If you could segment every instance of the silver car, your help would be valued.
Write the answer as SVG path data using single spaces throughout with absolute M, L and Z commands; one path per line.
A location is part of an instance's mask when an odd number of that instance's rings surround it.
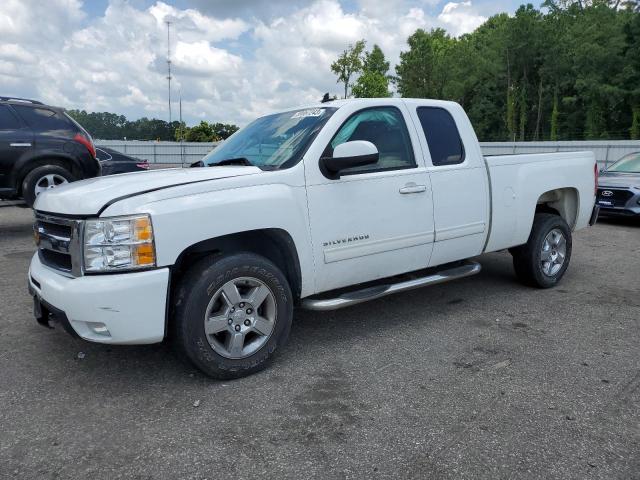
M 606 216 L 640 216 L 640 151 L 626 155 L 610 166 L 600 174 L 600 178 L 597 197 L 597 203 L 600 207 L 600 214 Z

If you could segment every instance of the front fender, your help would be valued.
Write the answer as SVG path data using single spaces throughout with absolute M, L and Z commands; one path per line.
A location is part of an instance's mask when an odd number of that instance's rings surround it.
M 102 215 L 107 216 L 145 212 L 151 214 L 154 230 L 158 267 L 171 266 L 176 262 L 181 252 L 193 245 L 203 241 L 237 233 L 265 229 L 280 229 L 288 233 L 294 242 L 300 260 L 301 288 L 301 296 L 306 296 L 314 291 L 314 269 L 306 204 L 306 190 L 304 186 L 294 186 L 283 184 L 263 184 L 230 189 L 223 189 L 167 198 L 155 201 L 150 201 L 137 205 L 134 211 L 117 204 L 110 206 Z M 151 200 L 153 194 L 131 199 Z

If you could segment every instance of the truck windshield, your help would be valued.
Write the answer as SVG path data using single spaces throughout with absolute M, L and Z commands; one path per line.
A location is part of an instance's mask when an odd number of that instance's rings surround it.
M 232 162 L 239 159 L 246 163 L 266 169 L 286 168 L 298 162 L 317 133 L 336 110 L 336 108 L 311 108 L 264 116 L 254 121 L 234 134 L 202 159 L 205 166 L 213 166 Z
M 607 171 L 613 172 L 634 173 L 640 173 L 640 152 L 636 152 L 623 157 L 614 164 L 609 167 Z

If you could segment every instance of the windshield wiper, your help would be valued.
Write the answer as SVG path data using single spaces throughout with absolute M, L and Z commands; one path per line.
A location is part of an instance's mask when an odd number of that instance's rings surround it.
M 214 163 L 208 166 L 236 165 L 247 166 L 255 166 L 245 157 L 236 157 L 238 158 L 233 158 L 227 159 Z

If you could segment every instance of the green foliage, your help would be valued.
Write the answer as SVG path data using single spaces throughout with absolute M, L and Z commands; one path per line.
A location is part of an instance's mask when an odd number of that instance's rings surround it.
M 164 140 L 169 141 L 182 139 L 186 141 L 215 141 L 225 139 L 239 129 L 236 125 L 219 123 L 211 124 L 204 122 L 197 126 L 192 128 L 187 127 L 185 123 L 175 121 L 170 124 L 164 120 L 143 118 L 133 121 L 128 121 L 124 116 L 106 112 L 87 112 L 83 110 L 68 110 L 68 114 L 77 121 L 96 139 L 112 140 L 116 139 L 145 140 Z
M 364 71 L 360 76 L 352 89 L 353 96 L 357 98 L 367 98 L 390 97 L 391 95 L 388 89 L 389 85 L 389 81 L 387 77 L 377 72 L 371 71 Z
M 558 101 L 557 92 L 553 98 L 553 106 L 551 115 L 550 140 L 553 141 L 558 141 L 558 122 L 559 116 Z
M 632 113 L 632 124 L 630 130 L 630 138 L 634 140 L 640 139 L 640 107 L 634 107 Z
M 237 131 L 238 127 L 234 125 L 219 123 L 209 123 L 205 121 L 201 121 L 200 124 L 190 128 L 188 127 L 183 127 L 180 132 L 183 136 L 181 137 L 178 136 L 178 129 L 176 132 L 176 139 L 178 140 L 183 137 L 184 141 L 193 142 L 211 142 L 224 140 Z
M 376 43 L 372 48 L 371 52 L 366 52 L 363 63 L 363 72 L 374 72 L 379 74 L 383 76 L 387 76 L 389 70 L 390 64 L 386 59 L 380 47 Z
M 362 56 L 365 48 L 365 40 L 361 40 L 352 45 L 351 45 L 340 55 L 336 61 L 332 63 L 331 68 L 332 72 L 337 76 L 337 83 L 344 83 L 344 98 L 348 98 L 348 89 L 352 86 L 350 82 L 353 75 L 358 73 L 362 70 L 363 62 Z
M 450 78 L 454 55 L 452 53 L 457 41 L 451 37 L 442 29 L 438 28 L 429 32 L 419 29 L 408 39 L 409 51 L 400 53 L 400 62 L 396 67 L 396 83 L 399 94 L 405 97 L 445 98 L 445 88 Z
M 638 110 L 640 106 L 640 17 L 638 2 L 547 0 L 544 13 L 530 5 L 522 5 L 512 17 L 502 13 L 492 17 L 472 33 L 456 38 L 449 37 L 442 29 L 416 31 L 408 40 L 409 50 L 401 52 L 395 80 L 398 92 L 401 96 L 455 100 L 460 103 L 468 113 L 481 140 L 501 140 L 629 138 L 630 134 L 638 135 Z
M 378 45 L 374 45 L 370 52 L 365 53 L 362 70 L 361 74 L 352 88 L 352 94 L 358 98 L 366 98 L 387 97 L 391 96 L 389 89 L 389 76 L 388 78 L 389 63 L 385 58 L 384 54 Z

